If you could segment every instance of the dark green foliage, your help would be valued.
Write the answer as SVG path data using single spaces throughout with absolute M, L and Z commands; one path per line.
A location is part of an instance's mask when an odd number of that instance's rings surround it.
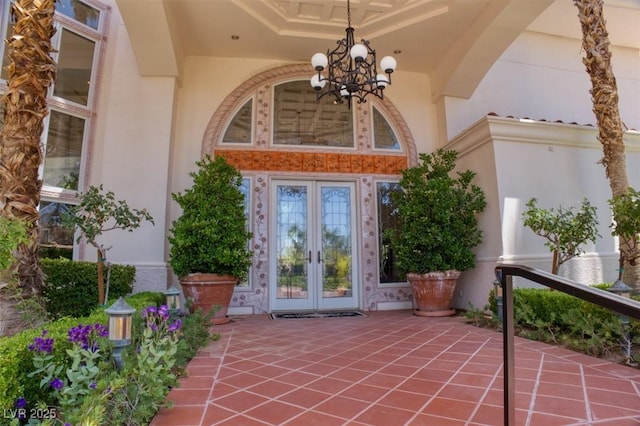
M 625 344 L 623 326 L 619 316 L 614 312 L 562 292 L 545 289 L 517 288 L 513 290 L 516 333 L 520 336 L 535 340 L 564 345 L 568 348 L 595 356 L 604 356 L 621 354 Z M 483 326 L 496 326 L 496 303 L 492 290 L 488 307 L 494 315 L 491 320 L 481 322 L 477 319 L 479 314 L 476 309 L 466 316 L 470 323 Z M 632 340 L 637 344 L 640 339 L 640 321 L 631 320 L 629 326 Z M 601 284 L 593 287 L 606 291 L 610 284 Z
M 623 239 L 629 242 L 629 246 L 622 245 L 620 248 L 621 254 L 621 265 L 626 266 L 627 263 L 632 263 L 640 257 L 640 192 L 630 187 L 628 192 L 621 196 L 616 196 L 608 201 L 613 211 L 614 222 L 611 226 L 612 230 L 612 235 L 619 236 Z
M 240 189 L 242 178 L 240 172 L 218 155 L 213 161 L 208 156 L 197 162 L 198 170 L 189 174 L 193 179 L 193 186 L 182 193 L 173 193 L 172 198 L 182 207 L 182 215 L 174 221 L 170 230 L 169 241 L 171 245 L 169 262 L 177 276 L 181 277 L 191 273 L 213 273 L 237 277 L 241 281 L 246 278 L 251 262 L 252 252 L 248 250 L 247 243 L 252 235 L 247 229 L 244 208 L 244 196 Z
M 533 198 L 526 203 L 527 209 L 523 214 L 524 225 L 528 227 L 536 234 L 546 239 L 545 245 L 554 253 L 554 263 L 552 267 L 552 273 L 557 274 L 558 267 L 572 258 L 584 253 L 582 246 L 589 241 L 594 243 L 599 235 L 597 228 L 598 223 L 597 219 L 596 208 L 592 206 L 586 198 L 582 200 L 580 211 L 575 212 L 573 208 L 565 208 L 561 206 L 556 209 L 543 209 L 536 206 L 537 200 Z
M 107 420 L 95 424 L 116 424 L 139 425 L 147 424 L 164 401 L 171 386 L 175 385 L 175 374 L 182 371 L 191 357 L 212 338 L 218 337 L 209 333 L 210 320 L 199 311 L 182 318 L 182 335 L 178 341 L 175 366 L 170 374 L 160 366 L 156 367 L 149 365 L 142 372 L 137 353 L 137 344 L 142 333 L 142 321 L 140 313 L 149 306 L 164 304 L 165 298 L 164 293 L 154 292 L 143 292 L 126 298 L 127 303 L 138 310 L 134 315 L 134 343 L 127 348 L 125 356 L 126 360 L 125 367 L 122 372 L 108 369 L 113 368 L 112 364 L 99 366 L 104 370 L 97 384 L 98 392 L 80 402 L 80 413 L 104 413 L 100 417 Z M 64 363 L 69 358 L 65 350 L 72 346 L 67 340 L 67 330 L 80 324 L 88 325 L 97 323 L 106 324 L 108 320 L 103 307 L 98 307 L 88 317 L 78 318 L 63 318 L 47 324 L 40 328 L 27 330 L 14 336 L 0 338 L 0 409 L 7 411 L 14 408 L 15 401 L 20 397 L 25 397 L 30 405 L 39 400 L 47 403 L 51 395 L 50 389 L 40 390 L 38 377 L 28 378 L 28 372 L 33 371 L 32 353 L 28 349 L 34 338 L 41 335 L 43 327 L 48 331 L 47 337 L 55 338 L 53 355 L 56 362 Z M 110 348 L 105 348 L 103 353 L 110 355 Z M 81 422 L 72 424 L 86 424 Z
M 40 256 L 42 260 L 42 258 L 49 259 L 57 259 L 62 258 L 72 260 L 73 258 L 73 248 L 61 247 L 47 246 L 41 245 L 40 250 Z
M 148 221 L 154 225 L 153 219 L 146 209 L 131 209 L 125 200 L 116 200 L 115 195 L 112 191 L 103 192 L 103 184 L 98 187 L 92 186 L 83 194 L 76 194 L 81 200 L 80 204 L 70 207 L 68 212 L 63 212 L 62 218 L 64 226 L 74 229 L 78 228 L 80 232 L 79 241 L 82 237 L 86 238 L 87 242 L 98 249 L 102 249 L 102 245 L 96 240 L 106 231 L 117 229 L 126 230 L 131 232 L 141 226 L 142 221 Z
M 472 183 L 476 173 L 469 170 L 458 172 L 452 177 L 457 155 L 456 151 L 439 149 L 434 154 L 420 154 L 420 165 L 404 170 L 400 184 L 404 190 L 392 193 L 400 221 L 399 233 L 392 238 L 398 265 L 404 272 L 424 273 L 435 271 L 455 270 L 462 271 L 472 268 L 475 264 L 475 254 L 473 250 L 482 240 L 482 232 L 478 225 L 477 215 L 483 211 L 486 205 L 486 199 L 484 193 L 480 187 Z
M 220 335 L 216 333 L 212 334 L 209 330 L 210 325 L 210 321 L 216 311 L 212 311 L 205 315 L 200 308 L 195 312 L 182 318 L 183 330 L 183 334 L 178 344 L 178 351 L 176 355 L 176 365 L 181 371 L 189 360 L 195 356 L 199 349 L 207 345 L 212 340 L 218 340 Z
M 46 309 L 53 319 L 65 316 L 72 316 L 79 317 L 87 315 L 98 306 L 97 269 L 97 263 L 87 262 L 71 261 L 67 259 L 41 259 L 42 268 L 46 278 L 42 293 L 45 300 Z M 131 293 L 135 277 L 135 266 L 111 264 L 109 297 L 113 299 Z

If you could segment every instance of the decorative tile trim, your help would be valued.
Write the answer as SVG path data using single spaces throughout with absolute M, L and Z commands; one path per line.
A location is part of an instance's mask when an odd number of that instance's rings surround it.
M 384 155 L 340 153 L 312 152 L 278 151 L 246 150 L 215 149 L 214 156 L 222 156 L 231 164 L 242 171 L 268 171 L 291 172 L 313 172 L 351 174 L 398 174 L 408 166 L 408 158 L 404 155 Z

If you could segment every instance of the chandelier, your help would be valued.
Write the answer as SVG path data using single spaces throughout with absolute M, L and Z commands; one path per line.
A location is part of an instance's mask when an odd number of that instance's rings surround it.
M 348 26 L 346 30 L 346 38 L 337 41 L 337 47 L 326 54 L 320 53 L 314 54 L 311 60 L 312 65 L 317 72 L 310 80 L 311 85 L 317 92 L 317 100 L 329 94 L 335 97 L 335 102 L 342 103 L 346 99 L 350 108 L 353 97 L 360 103 L 366 102 L 366 96 L 372 94 L 382 99 L 384 90 L 391 82 L 391 75 L 396 67 L 396 60 L 390 56 L 384 56 L 380 62 L 380 67 L 386 74 L 378 74 L 376 66 L 376 53 L 367 40 L 362 39 L 360 43 L 355 43 L 354 30 L 351 26 L 350 2 L 347 0 L 347 12 Z

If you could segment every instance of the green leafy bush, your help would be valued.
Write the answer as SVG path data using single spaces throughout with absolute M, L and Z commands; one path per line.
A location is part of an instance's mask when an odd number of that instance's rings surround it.
M 564 293 L 547 289 L 515 288 L 513 291 L 516 332 L 519 336 L 540 341 L 561 344 L 568 348 L 595 356 L 605 356 L 613 354 L 615 350 L 622 349 L 621 353 L 627 350 L 624 345 L 640 342 L 640 321 L 631 320 L 628 326 L 629 340 L 627 342 L 626 331 L 618 315 L 614 312 L 594 304 Z M 467 316 L 468 322 L 484 326 L 497 326 L 497 304 L 492 290 L 487 307 L 494 314 L 490 319 L 485 315 L 480 322 L 479 311 L 472 309 Z M 610 284 L 601 284 L 593 287 L 606 291 Z
M 82 351 L 67 339 L 69 330 L 81 324 L 106 324 L 107 318 L 103 307 L 96 308 L 89 316 L 81 318 L 64 318 L 51 322 L 40 328 L 27 330 L 14 336 L 0 338 L 0 408 L 8 412 L 16 407 L 16 402 L 21 400 L 30 407 L 38 400 L 41 406 L 55 404 L 64 409 L 64 416 L 58 420 L 78 424 L 91 424 L 100 425 L 121 424 L 136 425 L 147 424 L 164 401 L 169 390 L 175 383 L 176 377 L 199 348 L 207 344 L 209 340 L 209 319 L 199 311 L 186 317 L 166 316 L 167 307 L 149 308 L 164 303 L 165 295 L 157 292 L 144 292 L 126 298 L 127 302 L 138 311 L 134 316 L 134 340 L 127 350 L 123 371 L 116 371 L 109 359 L 112 352 L 108 346 L 100 350 L 102 361 L 95 360 L 75 365 L 70 361 L 91 355 Z M 45 369 L 29 377 L 29 372 L 34 371 L 34 353 L 28 349 L 37 337 L 54 339 L 53 352 L 44 360 L 67 374 L 63 378 L 65 385 L 60 389 L 52 389 L 49 385 L 42 387 L 40 381 L 49 378 Z M 175 332 L 181 328 L 175 321 L 182 320 L 182 336 L 178 340 Z M 99 375 L 94 374 L 96 365 L 100 370 Z M 148 327 L 151 320 L 158 327 Z M 46 336 L 41 335 L 43 328 L 47 330 Z M 16 419 L 11 424 L 19 424 Z
M 98 306 L 97 272 L 97 264 L 92 262 L 82 262 L 65 259 L 41 259 L 41 265 L 46 277 L 46 281 L 42 293 L 45 300 L 47 310 L 52 318 L 59 318 L 63 316 L 81 317 L 88 315 Z M 135 275 L 135 266 L 112 264 L 109 291 L 109 297 L 116 299 L 132 292 Z

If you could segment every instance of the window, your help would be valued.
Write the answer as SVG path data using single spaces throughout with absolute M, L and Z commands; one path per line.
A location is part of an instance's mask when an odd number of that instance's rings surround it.
M 72 259 L 74 231 L 62 226 L 62 214 L 67 211 L 69 204 L 43 201 L 39 206 L 40 216 L 39 225 L 40 233 L 39 237 L 41 246 L 42 257 L 54 258 L 63 257 Z
M 45 121 L 42 140 L 44 157 L 41 177 L 43 181 L 43 200 L 51 193 L 58 194 L 60 199 L 73 202 L 77 190 L 81 189 L 84 165 L 88 162 L 84 157 L 93 118 L 95 114 L 95 81 L 98 74 L 97 65 L 101 63 L 99 56 L 106 32 L 104 22 L 107 17 L 107 6 L 92 0 L 57 0 L 54 20 L 54 25 L 56 32 L 52 40 L 53 54 L 57 67 L 56 79 L 53 84 L 47 100 L 51 107 L 50 112 Z M 15 21 L 11 12 L 10 2 L 6 2 L 2 11 L 3 35 L 5 40 L 11 38 Z M 7 45 L 2 43 L 2 72 L 0 76 L 0 96 L 7 88 L 7 80 L 9 76 L 6 68 L 10 62 Z
M 60 214 L 76 201 L 75 194 L 81 187 L 84 170 L 87 141 L 90 137 L 91 122 L 95 114 L 95 89 L 102 44 L 106 38 L 107 29 L 104 24 L 109 10 L 106 5 L 92 0 L 57 0 L 54 19 L 55 34 L 52 39 L 53 55 L 57 65 L 57 75 L 48 96 L 47 101 L 51 108 L 44 124 L 42 140 L 44 158 L 41 173 L 43 188 L 40 206 L 40 240 L 44 257 L 72 257 L 73 247 L 73 232 L 61 226 Z M 2 1 L 0 5 L 1 36 L 6 40 L 11 38 L 15 22 L 9 1 Z M 9 51 L 6 43 L 0 43 L 2 70 L 0 74 L 0 96 L 7 90 Z M 0 129 L 4 124 L 4 111 L 0 107 Z
M 274 131 L 273 140 L 275 145 L 296 145 L 326 147 L 341 147 L 354 148 L 353 112 L 342 104 L 334 104 L 328 96 L 318 101 L 316 97 L 316 93 L 307 80 L 283 83 L 274 87 L 274 96 L 273 127 Z
M 393 130 L 388 122 L 382 114 L 374 107 L 372 107 L 373 114 L 373 126 L 374 132 L 375 148 L 380 149 L 400 150 L 400 146 L 397 138 Z
M 378 225 L 378 245 L 379 267 L 379 281 L 381 284 L 388 283 L 397 283 L 403 281 L 402 276 L 397 267 L 391 243 L 399 228 L 397 211 L 392 199 L 391 193 L 402 190 L 399 183 L 385 182 L 377 182 L 376 186 Z
M 81 36 L 64 28 L 61 34 L 59 52 L 57 62 L 57 74 L 54 86 L 53 95 L 83 105 L 88 105 L 89 93 L 96 42 Z
M 244 196 L 244 213 L 248 230 L 251 230 L 250 222 L 251 202 L 250 204 L 251 196 L 251 180 L 248 178 L 243 178 L 241 183 L 240 190 Z M 247 280 L 238 284 L 239 287 L 250 288 L 250 278 L 251 274 L 249 274 Z M 251 241 L 248 241 L 247 246 L 251 251 Z
M 53 109 L 50 114 L 44 163 L 43 184 L 49 186 L 72 190 L 78 190 L 82 147 L 84 136 L 85 120 Z
M 224 134 L 222 142 L 225 143 L 234 143 L 251 144 L 252 127 L 252 99 L 246 102 L 234 116 Z

